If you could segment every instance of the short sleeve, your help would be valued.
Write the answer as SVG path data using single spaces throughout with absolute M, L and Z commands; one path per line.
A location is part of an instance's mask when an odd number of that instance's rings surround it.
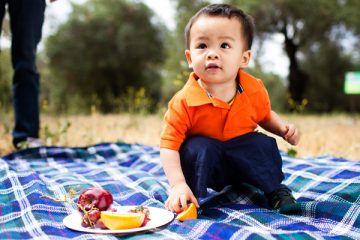
M 175 95 L 175 97 L 170 101 L 168 105 L 168 109 L 164 117 L 164 126 L 161 135 L 160 144 L 160 148 L 166 148 L 174 150 L 179 150 L 181 145 L 185 139 L 187 131 L 190 127 L 190 119 L 187 111 L 186 100 L 182 99 Z

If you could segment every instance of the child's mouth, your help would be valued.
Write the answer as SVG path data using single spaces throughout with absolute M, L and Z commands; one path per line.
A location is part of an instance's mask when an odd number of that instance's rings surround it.
M 220 68 L 217 64 L 213 63 L 208 64 L 206 66 L 206 70 L 207 70 L 210 69 L 208 70 L 216 69 L 220 69 Z

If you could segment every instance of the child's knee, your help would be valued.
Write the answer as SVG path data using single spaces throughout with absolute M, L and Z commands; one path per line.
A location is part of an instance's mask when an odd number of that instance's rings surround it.
M 262 133 L 256 132 L 252 132 L 239 137 L 243 139 L 239 140 L 244 144 L 245 150 L 247 147 L 247 149 L 251 148 L 258 149 L 263 151 L 267 153 L 270 153 L 274 151 L 278 151 L 278 149 L 276 141 L 273 137 L 268 136 Z
M 218 140 L 204 136 L 198 135 L 194 136 L 192 136 L 187 138 L 184 142 L 181 147 L 181 150 L 196 154 L 203 153 L 218 151 L 221 147 L 221 142 Z

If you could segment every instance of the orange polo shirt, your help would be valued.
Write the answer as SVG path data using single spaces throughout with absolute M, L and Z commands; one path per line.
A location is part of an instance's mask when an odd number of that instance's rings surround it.
M 231 106 L 225 102 L 219 99 L 209 97 L 204 89 L 201 88 L 197 81 L 198 78 L 195 73 L 191 73 L 187 82 L 183 88 L 178 92 L 174 96 L 170 101 L 164 119 L 165 124 L 161 134 L 160 147 L 174 150 L 178 150 L 187 136 L 196 135 L 202 135 L 217 139 L 221 141 L 225 141 L 250 132 L 254 131 L 260 122 L 270 119 L 270 114 L 271 108 L 268 94 L 262 82 L 240 69 L 239 74 L 240 83 L 243 89 L 243 93 L 237 92 L 234 101 Z

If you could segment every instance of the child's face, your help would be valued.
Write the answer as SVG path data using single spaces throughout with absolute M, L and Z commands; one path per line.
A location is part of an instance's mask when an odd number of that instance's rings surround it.
M 190 31 L 190 49 L 186 50 L 185 54 L 189 65 L 199 77 L 203 81 L 210 83 L 221 83 L 235 80 L 239 69 L 247 66 L 251 56 L 250 50 L 246 50 L 246 44 L 242 35 L 242 28 L 241 24 L 237 18 L 218 17 L 204 15 L 199 17 L 194 23 Z

